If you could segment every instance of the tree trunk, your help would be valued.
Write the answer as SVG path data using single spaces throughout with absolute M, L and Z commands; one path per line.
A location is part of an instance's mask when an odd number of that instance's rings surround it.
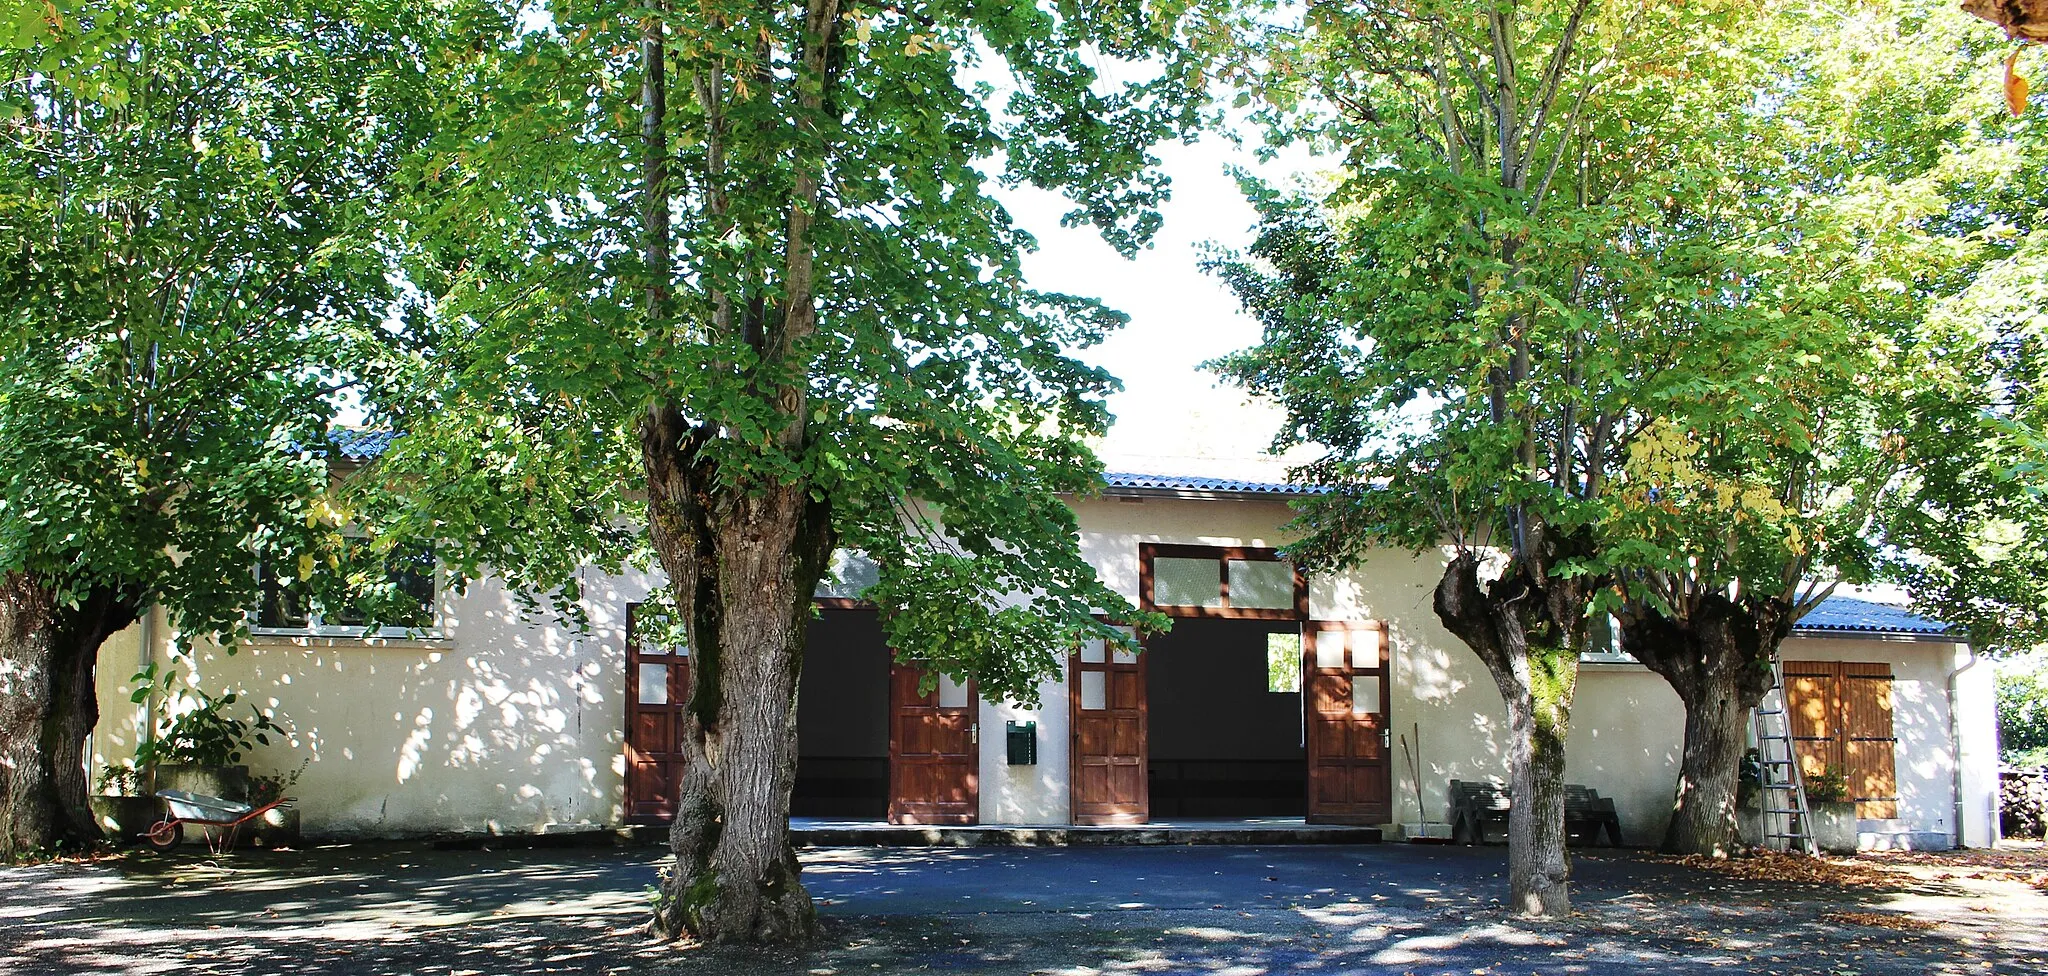
M 1506 756 L 1511 805 L 1509 813 L 1509 909 L 1518 916 L 1560 918 L 1570 913 L 1564 817 L 1565 751 L 1580 648 L 1586 636 L 1583 609 L 1593 587 L 1590 578 L 1547 579 L 1518 565 L 1482 591 L 1477 576 L 1478 556 L 1463 552 L 1446 569 L 1433 601 L 1439 618 L 1486 663 L 1507 706 L 1509 731 Z
M 101 838 L 89 808 L 85 744 L 99 717 L 95 671 L 98 650 L 106 638 L 136 620 L 135 600 L 124 600 L 108 590 L 93 590 L 74 608 L 59 604 L 53 587 L 29 573 L 13 573 L 0 578 L 0 819 L 0 861 L 34 852 L 87 846 Z
M 1686 702 L 1683 750 L 1672 815 L 1660 849 L 1667 853 L 1728 857 L 1739 848 L 1739 835 L 1736 813 L 1736 796 L 1741 759 L 1746 747 L 1746 717 L 1755 703 L 1743 704 L 1736 683 L 1723 677 L 1716 687 L 1704 689 L 1700 700 Z
M 692 685 L 682 733 L 688 758 L 671 838 L 676 864 L 663 886 L 654 926 L 670 938 L 687 933 L 706 942 L 784 942 L 808 939 L 816 933 L 815 915 L 788 832 L 788 809 L 796 765 L 796 695 L 811 598 L 830 554 L 829 510 L 798 483 L 776 482 L 736 489 L 719 483 L 716 467 L 701 451 L 714 434 L 692 429 L 674 410 L 657 410 L 646 422 L 642 439 L 649 477 L 651 533 L 689 631 Z
M 1747 745 L 1746 720 L 1769 687 L 1772 659 L 1795 620 L 1791 603 L 1773 597 L 1730 599 L 1717 593 L 1685 594 L 1678 617 L 1648 603 L 1633 602 L 1622 611 L 1622 648 L 1669 682 L 1685 709 L 1684 740 L 1671 817 L 1661 848 L 1666 853 L 1727 857 L 1740 847 L 1735 803 L 1741 760 Z

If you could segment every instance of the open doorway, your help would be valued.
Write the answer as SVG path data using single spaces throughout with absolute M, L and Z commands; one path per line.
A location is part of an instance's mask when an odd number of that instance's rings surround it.
M 1148 726 L 1150 815 L 1154 819 L 1191 818 L 1302 817 L 1306 812 L 1308 770 L 1301 691 L 1301 632 L 1299 623 L 1289 620 L 1186 618 L 1177 620 L 1169 633 L 1148 640 L 1145 667 Z
M 889 808 L 889 737 L 891 656 L 876 611 L 869 609 L 823 608 L 809 626 L 798 701 L 798 768 L 791 799 L 792 816 L 882 821 Z

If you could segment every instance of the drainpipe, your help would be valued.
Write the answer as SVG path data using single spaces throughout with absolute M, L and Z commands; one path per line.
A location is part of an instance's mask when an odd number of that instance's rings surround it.
M 156 635 L 155 622 L 156 608 L 152 605 L 145 608 L 140 618 L 140 648 L 138 658 L 138 671 L 147 670 L 155 661 L 155 647 Z M 139 704 L 136 719 L 139 731 L 139 743 L 152 741 L 155 735 L 154 722 L 154 697 L 145 695 Z
M 1962 644 L 1963 649 L 1968 656 L 1967 663 L 1951 669 L 1946 682 L 1948 702 L 1950 707 L 1949 726 L 1952 760 L 1952 791 L 1955 843 L 1958 848 L 1964 846 L 1967 809 L 1964 794 L 1964 772 L 1958 704 L 1958 678 L 1965 672 L 1985 663 L 1970 644 Z M 1999 839 L 1999 821 L 1994 815 L 1990 828 L 1989 844 L 1995 848 Z

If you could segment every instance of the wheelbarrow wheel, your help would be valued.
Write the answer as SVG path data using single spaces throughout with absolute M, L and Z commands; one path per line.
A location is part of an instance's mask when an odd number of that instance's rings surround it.
M 178 848 L 183 840 L 182 825 L 172 819 L 166 818 L 153 824 L 144 835 L 143 839 L 150 848 L 159 852 L 169 852 Z

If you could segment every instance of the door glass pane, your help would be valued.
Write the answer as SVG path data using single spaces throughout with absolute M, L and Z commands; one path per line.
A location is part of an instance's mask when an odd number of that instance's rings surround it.
M 645 705 L 664 705 L 669 703 L 668 675 L 669 667 L 663 663 L 642 663 L 638 664 L 638 703 Z
M 1298 693 L 1300 689 L 1301 655 L 1301 639 L 1299 634 L 1287 633 L 1267 634 L 1267 685 L 1269 693 Z
M 1376 714 L 1381 710 L 1379 675 L 1362 675 L 1352 678 L 1352 711 L 1355 716 L 1359 715 Z
M 1340 630 L 1321 630 L 1315 632 L 1314 644 L 1315 648 L 1315 663 L 1317 668 L 1335 669 L 1344 667 L 1344 642 L 1345 632 Z
M 1381 665 L 1380 650 L 1384 632 L 1374 630 L 1353 632 L 1352 649 L 1352 667 L 1362 669 L 1378 669 Z
M 1138 653 L 1118 646 L 1114 651 L 1112 655 L 1114 663 L 1122 665 L 1136 664 Z M 1116 628 L 1127 636 L 1134 637 L 1136 629 L 1129 627 Z
M 1100 639 L 1091 639 L 1083 642 L 1080 652 L 1080 660 L 1084 663 L 1098 664 L 1105 663 L 1105 650 L 1106 642 Z
M 1233 608 L 1290 609 L 1294 607 L 1294 579 L 1291 563 L 1274 561 L 1230 560 L 1228 564 L 1229 602 Z
M 1081 708 L 1085 710 L 1101 710 L 1106 708 L 1106 673 L 1091 670 L 1080 672 Z
M 941 675 L 938 690 L 939 706 L 947 708 L 964 708 L 970 703 L 966 685 L 957 681 L 950 676 Z
M 1153 560 L 1153 603 L 1162 606 L 1194 606 L 1218 608 L 1222 607 L 1218 560 L 1207 558 L 1158 557 Z

